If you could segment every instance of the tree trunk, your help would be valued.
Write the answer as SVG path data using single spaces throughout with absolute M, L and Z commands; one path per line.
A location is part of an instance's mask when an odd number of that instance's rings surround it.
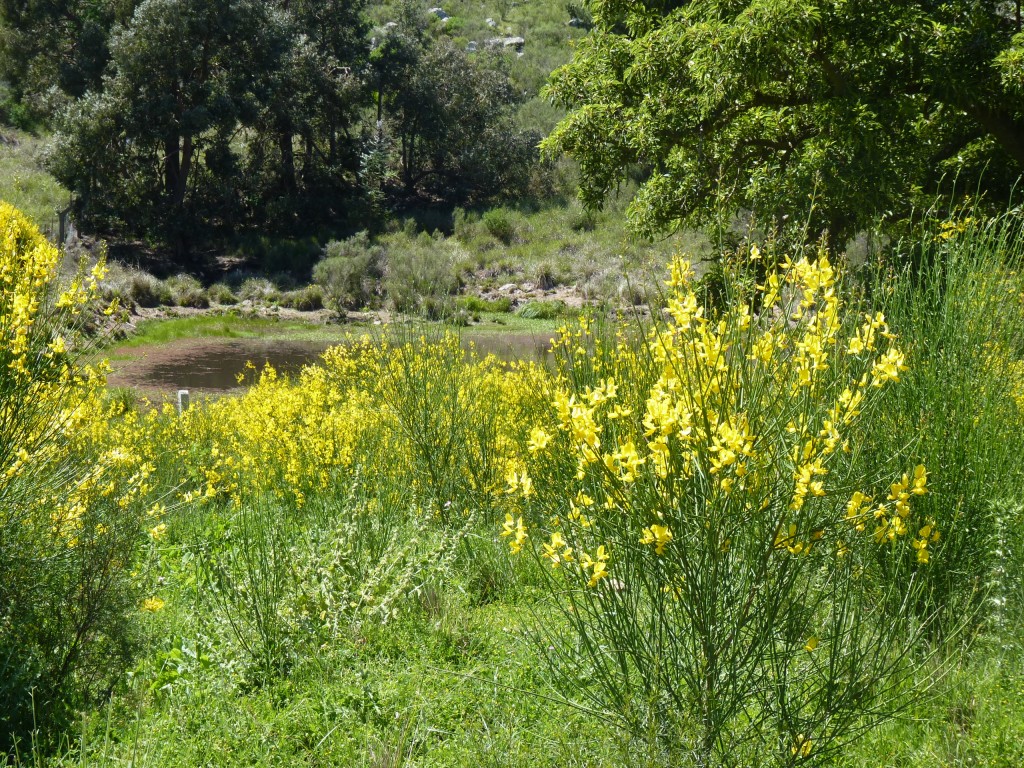
M 179 138 L 177 134 L 165 138 L 164 179 L 164 190 L 168 197 L 173 198 L 179 183 L 180 171 L 179 144 Z
M 295 166 L 293 142 L 293 134 L 291 128 L 281 128 L 279 135 L 279 147 L 281 154 L 281 182 L 283 190 L 287 193 L 292 193 L 296 187 Z
M 176 206 L 180 206 L 184 203 L 194 150 L 193 140 L 191 136 L 187 134 L 183 137 L 181 159 L 176 186 L 174 190 L 173 201 Z

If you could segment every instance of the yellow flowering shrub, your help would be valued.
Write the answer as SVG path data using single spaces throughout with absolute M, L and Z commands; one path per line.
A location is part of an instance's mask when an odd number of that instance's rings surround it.
M 6 751 L 11 735 L 24 737 L 34 721 L 51 724 L 108 687 L 129 661 L 135 620 L 140 608 L 139 586 L 130 574 L 139 554 L 141 500 L 148 492 L 148 469 L 118 452 L 97 452 L 80 440 L 80 430 L 93 428 L 93 409 L 103 385 L 103 367 L 78 366 L 74 353 L 84 345 L 80 330 L 84 312 L 96 298 L 104 263 L 78 270 L 62 288 L 58 284 L 59 253 L 19 212 L 0 201 L 0 751 Z
M 813 260 L 784 261 L 753 293 L 734 283 L 725 309 L 716 313 L 697 300 L 690 265 L 679 259 L 670 266 L 666 315 L 641 337 L 624 327 L 603 334 L 587 320 L 563 334 L 557 346 L 562 372 L 548 390 L 549 414 L 532 425 L 525 458 L 507 486 L 514 503 L 501 532 L 514 553 L 529 548 L 549 569 L 554 594 L 568 594 L 569 604 L 558 601 L 579 639 L 566 641 L 555 654 L 560 669 L 592 668 L 596 682 L 589 692 L 640 730 L 656 729 L 699 765 L 724 764 L 744 748 L 773 751 L 780 763 L 831 749 L 850 733 L 843 725 L 871 712 L 877 701 L 859 680 L 887 680 L 916 634 L 881 610 L 903 603 L 916 586 L 912 577 L 897 585 L 887 578 L 892 560 L 925 569 L 941 552 L 941 531 L 934 521 L 915 511 L 915 500 L 929 491 L 926 465 L 897 456 L 884 457 L 875 475 L 865 475 L 858 458 L 860 432 L 885 390 L 898 385 L 908 366 L 881 312 L 847 313 L 840 298 L 839 275 L 824 251 Z

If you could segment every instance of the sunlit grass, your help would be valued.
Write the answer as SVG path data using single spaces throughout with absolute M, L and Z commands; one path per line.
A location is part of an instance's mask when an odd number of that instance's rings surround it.
M 69 204 L 69 193 L 48 173 L 42 168 L 38 157 L 43 145 L 43 140 L 23 132 L 5 127 L 0 129 L 0 136 L 7 140 L 0 142 L 0 200 L 5 200 L 19 209 L 50 236 L 55 238 L 58 221 L 57 212 Z

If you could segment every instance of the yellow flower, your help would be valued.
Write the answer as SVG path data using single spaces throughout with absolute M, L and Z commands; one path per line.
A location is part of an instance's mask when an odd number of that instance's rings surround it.
M 647 545 L 653 544 L 657 555 L 662 555 L 666 547 L 673 539 L 673 535 L 670 529 L 666 526 L 655 524 L 643 529 L 640 543 Z
M 872 378 L 871 385 L 878 388 L 887 382 L 899 382 L 899 372 L 907 370 L 904 354 L 894 347 L 892 347 L 874 363 L 871 373 Z
M 154 541 L 158 541 L 166 535 L 167 531 L 167 524 L 162 522 L 149 530 L 149 534 Z
M 583 552 L 580 557 L 580 565 L 585 575 L 590 570 L 590 577 L 587 586 L 594 587 L 602 579 L 608 577 L 609 573 L 607 567 L 608 555 L 604 545 L 600 545 L 592 558 L 588 553 Z
M 920 464 L 914 468 L 912 486 L 910 493 L 917 495 L 924 495 L 927 491 L 927 479 L 928 473 L 924 465 Z
M 165 605 L 165 601 L 157 596 L 152 596 L 144 600 L 142 604 L 142 610 L 148 612 L 154 613 L 163 609 Z
M 811 635 L 805 644 L 804 649 L 809 653 L 814 651 L 817 647 L 819 643 L 819 639 L 815 635 Z
M 550 434 L 540 427 L 536 427 L 531 431 L 529 441 L 527 446 L 530 453 L 537 453 L 544 450 L 550 442 L 551 438 Z
M 564 540 L 561 534 L 556 531 L 551 534 L 550 542 L 542 544 L 542 556 L 550 560 L 553 568 L 558 568 L 563 562 L 570 562 L 573 560 L 572 551 Z
M 813 741 L 802 733 L 797 735 L 793 745 L 791 747 L 791 754 L 795 757 L 806 758 L 811 754 Z

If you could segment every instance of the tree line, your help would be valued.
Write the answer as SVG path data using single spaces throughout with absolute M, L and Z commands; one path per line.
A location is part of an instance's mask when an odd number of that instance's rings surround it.
M 569 155 L 578 165 L 581 198 L 593 208 L 624 185 L 637 189 L 628 212 L 633 230 L 649 237 L 679 227 L 727 227 L 739 217 L 804 237 L 826 235 L 835 248 L 866 227 L 898 229 L 941 196 L 1003 208 L 1015 196 L 1024 166 L 1024 39 L 1021 0 L 599 0 L 565 5 L 571 26 L 588 31 L 575 44 L 571 62 L 554 70 L 544 94 L 567 115 L 547 138 L 521 128 L 513 114 L 526 96 L 509 75 L 509 57 L 456 45 L 427 11 L 427 0 L 403 0 L 386 26 L 372 29 L 363 0 L 0 0 L 0 73 L 17 103 L 42 116 L 55 130 L 49 167 L 77 196 L 80 215 L 100 228 L 161 237 L 185 251 L 193 238 L 248 227 L 306 231 L 347 217 L 365 228 L 404 202 L 471 206 L 537 189 L 537 142 L 548 156 Z
M 395 21 L 375 30 L 368 20 L 365 0 L 61 0 L 50 2 L 1 0 L 0 5 L 0 79 L 6 80 L 12 97 L 53 129 L 48 168 L 76 197 L 79 217 L 93 229 L 160 240 L 184 256 L 198 243 L 249 227 L 294 234 L 353 219 L 363 228 L 390 207 L 407 203 L 462 205 L 522 194 L 536 163 L 539 137 L 514 123 L 514 110 L 525 96 L 510 80 L 507 57 L 495 52 L 469 52 L 442 34 L 423 4 L 408 2 L 396 8 Z

